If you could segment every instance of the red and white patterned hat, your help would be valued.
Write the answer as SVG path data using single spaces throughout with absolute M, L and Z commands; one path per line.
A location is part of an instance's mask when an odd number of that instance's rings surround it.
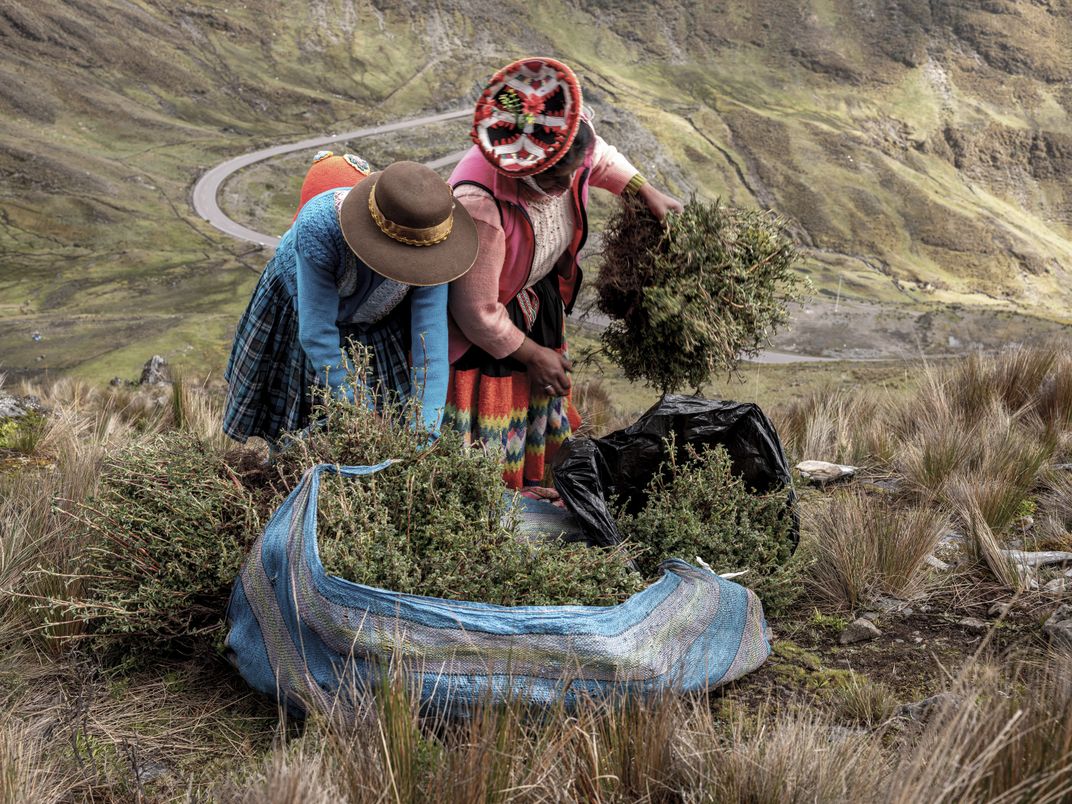
M 562 158 L 573 142 L 582 115 L 582 94 L 578 79 L 569 67 L 553 58 L 530 57 L 513 62 L 495 73 L 477 101 L 471 137 L 494 167 L 506 175 L 521 177 L 539 173 L 549 168 Z

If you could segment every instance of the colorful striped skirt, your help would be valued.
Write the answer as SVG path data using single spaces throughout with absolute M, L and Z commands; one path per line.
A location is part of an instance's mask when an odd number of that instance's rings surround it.
M 527 485 L 545 484 L 548 463 L 561 445 L 582 422 L 569 394 L 564 397 L 550 397 L 541 389 L 531 389 L 526 366 L 513 358 L 495 359 L 475 345 L 452 365 L 443 426 L 461 432 L 467 443 L 500 444 L 505 453 L 503 479 L 507 486 L 517 489 Z M 566 355 L 568 351 L 564 332 L 565 316 L 557 285 L 557 275 L 553 273 L 532 287 L 523 300 L 520 295 L 505 306 L 511 320 L 539 345 L 554 349 Z

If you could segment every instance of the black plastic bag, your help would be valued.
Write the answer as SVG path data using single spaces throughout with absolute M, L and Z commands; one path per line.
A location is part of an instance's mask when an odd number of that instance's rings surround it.
M 644 507 L 646 487 L 669 457 L 666 440 L 672 435 L 679 459 L 684 459 L 686 447 L 723 446 L 731 457 L 733 472 L 743 477 L 746 484 L 757 492 L 766 493 L 787 489 L 787 505 L 794 506 L 795 498 L 788 464 L 776 429 L 757 404 L 712 400 L 692 396 L 666 395 L 631 426 L 598 439 L 580 438 L 567 440 L 553 461 L 554 485 L 568 508 L 578 518 L 589 545 L 609 546 L 619 543 L 622 539 L 608 501 L 617 499 L 633 514 Z M 794 548 L 800 535 L 794 513 Z

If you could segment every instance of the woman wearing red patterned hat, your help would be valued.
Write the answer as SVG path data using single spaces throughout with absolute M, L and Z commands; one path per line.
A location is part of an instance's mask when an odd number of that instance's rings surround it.
M 616 194 L 636 192 L 660 220 L 669 210 L 682 211 L 681 203 L 652 187 L 623 156 L 597 136 L 582 111 L 581 87 L 571 69 L 549 57 L 517 60 L 495 74 L 477 102 L 472 135 L 475 145 L 454 170 L 450 180 L 458 201 L 467 208 L 477 227 L 480 248 L 473 268 L 450 287 L 450 378 L 444 422 L 473 440 L 502 444 L 505 451 L 504 481 L 513 488 L 542 483 L 547 462 L 581 420 L 572 404 L 564 320 L 575 302 L 581 279 L 578 255 L 586 240 L 588 190 L 591 185 Z
M 337 188 L 352 187 L 368 176 L 372 171 L 367 161 L 360 157 L 349 153 L 337 155 L 327 149 L 317 152 L 303 180 L 300 192 L 300 199 L 295 218 L 305 204 L 323 192 Z

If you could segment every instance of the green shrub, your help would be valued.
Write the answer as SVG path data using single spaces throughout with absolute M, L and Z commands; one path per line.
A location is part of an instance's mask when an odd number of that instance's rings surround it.
M 625 551 L 525 540 L 501 483 L 501 466 L 495 456 L 465 448 L 457 434 L 445 433 L 431 450 L 365 479 L 324 475 L 318 500 L 318 539 L 321 560 L 328 572 L 357 582 L 401 592 L 506 605 L 612 605 L 644 587 L 641 578 L 629 568 Z
M 318 538 L 321 560 L 328 572 L 359 583 L 409 593 L 508 605 L 614 604 L 643 588 L 644 580 L 655 580 L 662 560 L 675 556 L 693 562 L 697 554 L 714 565 L 749 566 L 748 584 L 761 577 L 760 589 L 772 598 L 780 594 L 782 575 L 775 572 L 791 555 L 790 521 L 783 497 L 752 496 L 732 474 L 725 450 L 706 452 L 687 465 L 673 466 L 649 488 L 650 503 L 639 516 L 623 520 L 629 544 L 614 551 L 525 540 L 504 494 L 498 453 L 465 448 L 458 434 L 447 432 L 428 450 L 428 435 L 407 425 L 416 412 L 408 407 L 389 416 L 368 415 L 362 385 L 355 385 L 356 406 L 321 397 L 315 416 L 321 424 L 292 444 L 279 458 L 279 471 L 292 482 L 311 464 L 372 465 L 394 457 L 400 463 L 365 479 L 324 476 L 318 500 Z M 631 550 L 644 550 L 635 572 L 627 566 Z
M 597 282 L 600 309 L 612 320 L 601 336 L 604 349 L 630 380 L 642 380 L 663 392 L 700 387 L 718 373 L 735 370 L 742 355 L 755 355 L 788 319 L 787 302 L 799 299 L 806 283 L 793 273 L 798 256 L 779 219 L 763 211 L 734 209 L 721 204 L 690 201 L 681 214 L 670 213 L 664 225 L 653 218 L 640 201 L 628 200 L 608 224 L 604 240 L 603 258 Z
M 248 548 L 260 531 L 262 520 L 253 497 L 221 455 L 190 433 L 174 431 L 140 440 L 105 462 L 97 496 L 82 506 L 74 538 L 85 540 L 82 593 L 78 600 L 66 601 L 70 616 L 89 624 L 93 640 L 102 648 L 135 660 L 171 650 L 182 650 L 220 629 L 228 595 Z
M 0 452 L 11 452 L 28 455 L 33 454 L 45 433 L 47 422 L 46 417 L 37 411 L 32 411 L 20 417 L 0 419 Z
M 465 447 L 459 435 L 449 431 L 431 443 L 427 433 L 409 426 L 416 411 L 408 407 L 385 415 L 370 413 L 360 388 L 356 406 L 330 398 L 318 399 L 311 430 L 292 437 L 269 470 L 250 451 L 221 452 L 191 432 L 171 431 L 142 439 L 103 463 L 98 494 L 81 509 L 74 535 L 82 554 L 78 598 L 50 601 L 52 608 L 85 625 L 96 646 L 125 661 L 141 661 L 163 652 L 184 650 L 221 632 L 227 597 L 244 557 L 268 517 L 307 469 L 314 464 L 373 465 L 393 458 L 397 463 L 366 479 L 323 475 L 317 513 L 320 556 L 327 572 L 356 582 L 406 593 L 511 605 L 615 604 L 656 578 L 662 557 L 702 558 L 720 567 L 746 565 L 760 573 L 789 557 L 769 543 L 788 527 L 782 499 L 750 496 L 731 474 L 725 452 L 697 455 L 695 465 L 669 466 L 671 478 L 653 486 L 650 505 L 627 525 L 630 543 L 612 550 L 534 539 L 521 529 L 519 515 L 504 492 L 498 453 Z M 639 572 L 630 564 L 632 545 L 646 545 Z M 694 481 L 714 480 L 705 494 Z
M 723 447 L 706 448 L 698 453 L 690 447 L 685 462 L 670 461 L 653 479 L 647 490 L 647 500 L 644 508 L 634 515 L 623 511 L 618 518 L 619 529 L 638 554 L 636 561 L 639 570 L 646 578 L 654 577 L 662 560 L 675 557 L 694 563 L 698 556 L 717 572 L 749 570 L 740 581 L 758 593 L 767 609 L 776 611 L 785 606 L 793 596 L 792 568 L 787 566 L 793 552 L 792 516 L 784 492 L 762 495 L 751 493 L 740 477 L 733 474 L 729 455 Z
M 408 424 L 420 420 L 415 404 L 381 415 L 369 414 L 364 383 L 354 383 L 368 363 L 358 349 L 356 364 L 351 369 L 356 401 L 355 406 L 321 394 L 314 415 L 319 425 L 294 441 L 279 457 L 278 468 L 291 486 L 305 469 L 319 462 L 340 465 L 374 465 L 393 458 L 399 463 L 365 479 L 324 475 L 318 499 L 318 540 L 321 560 L 327 572 L 360 583 L 406 593 L 508 605 L 614 604 L 643 587 L 640 577 L 630 569 L 624 551 L 528 540 L 521 532 L 501 479 L 502 469 L 498 453 L 465 447 L 458 433 L 444 432 L 431 447 L 427 432 Z

